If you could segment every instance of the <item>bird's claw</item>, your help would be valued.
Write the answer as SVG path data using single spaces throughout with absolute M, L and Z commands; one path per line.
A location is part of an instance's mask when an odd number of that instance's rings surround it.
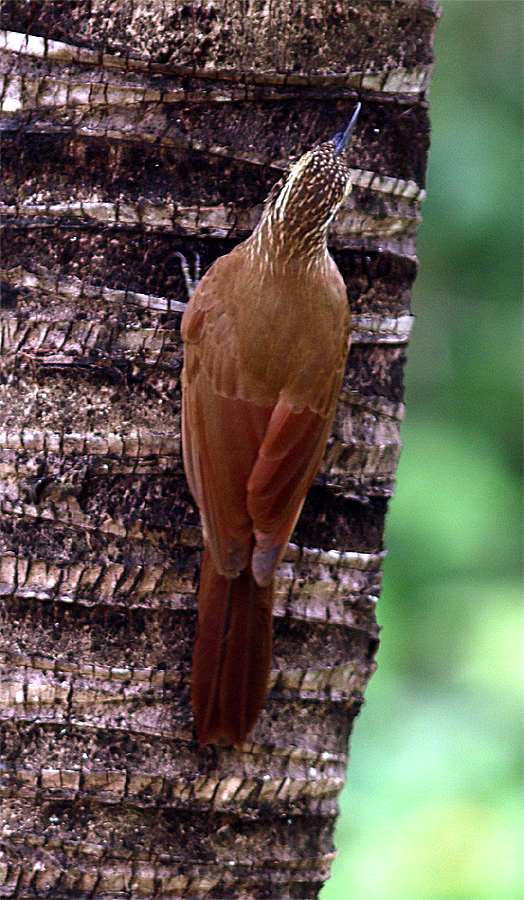
M 194 277 L 191 276 L 188 260 L 180 251 L 175 251 L 175 255 L 180 259 L 181 268 L 184 278 L 188 295 L 190 299 L 199 284 L 200 278 L 200 257 L 198 251 L 195 251 L 194 256 Z

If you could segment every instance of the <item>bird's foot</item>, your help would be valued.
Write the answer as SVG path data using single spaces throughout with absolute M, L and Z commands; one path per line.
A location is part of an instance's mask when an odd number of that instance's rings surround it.
M 180 260 L 181 268 L 184 278 L 188 295 L 190 299 L 199 284 L 200 278 L 200 258 L 199 253 L 195 250 L 194 257 L 194 277 L 191 276 L 188 260 L 181 252 L 177 251 L 174 253 Z

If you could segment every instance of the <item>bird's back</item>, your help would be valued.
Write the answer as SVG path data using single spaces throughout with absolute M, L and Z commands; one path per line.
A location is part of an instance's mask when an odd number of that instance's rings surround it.
M 264 406 L 275 405 L 282 393 L 296 409 L 306 406 L 325 415 L 332 402 L 332 381 L 338 381 L 345 361 L 350 323 L 345 286 L 337 267 L 329 254 L 321 264 L 307 266 L 295 259 L 282 263 L 277 260 L 270 266 L 262 264 L 251 252 L 248 240 L 217 261 L 202 280 L 185 313 L 182 333 L 187 345 L 186 354 L 196 356 L 204 367 L 208 377 L 217 392 L 242 397 Z M 186 355 L 186 365 L 192 365 Z

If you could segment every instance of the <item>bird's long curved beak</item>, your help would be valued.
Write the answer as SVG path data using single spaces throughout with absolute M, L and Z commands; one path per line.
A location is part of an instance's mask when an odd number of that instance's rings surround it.
M 335 155 L 339 154 L 347 148 L 353 129 L 361 108 L 361 104 L 359 101 L 347 126 L 343 131 L 337 133 L 332 139 L 335 146 Z

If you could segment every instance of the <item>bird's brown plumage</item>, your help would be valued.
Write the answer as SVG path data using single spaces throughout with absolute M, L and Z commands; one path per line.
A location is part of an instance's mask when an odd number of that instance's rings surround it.
M 251 237 L 212 265 L 191 298 L 182 320 L 185 355 L 183 374 L 183 449 L 187 478 L 202 515 L 205 545 L 198 604 L 198 627 L 194 653 L 192 697 L 197 734 L 202 745 L 222 738 L 232 744 L 240 744 L 253 727 L 265 697 L 270 666 L 272 629 L 273 579 L 310 486 L 320 464 L 332 424 L 346 359 L 350 324 L 346 292 L 341 275 L 327 250 L 327 227 L 350 187 L 348 169 L 330 141 L 302 156 L 279 190 L 272 192 L 259 225 Z

